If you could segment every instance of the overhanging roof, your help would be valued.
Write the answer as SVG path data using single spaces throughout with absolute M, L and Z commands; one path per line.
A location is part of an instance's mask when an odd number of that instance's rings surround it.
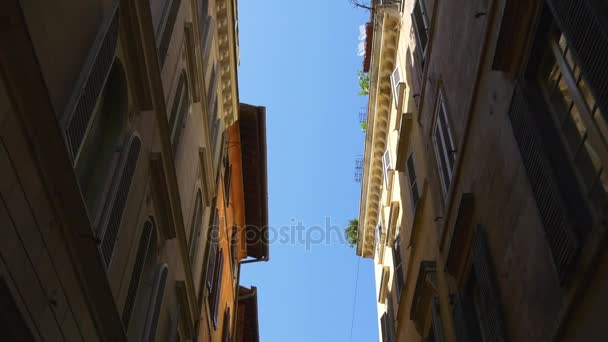
M 248 105 L 241 103 L 239 110 L 239 120 L 243 176 L 243 185 L 245 204 L 245 218 L 247 241 L 247 255 L 254 258 L 267 260 L 269 256 L 268 229 L 268 199 L 267 178 L 266 113 L 265 107 Z

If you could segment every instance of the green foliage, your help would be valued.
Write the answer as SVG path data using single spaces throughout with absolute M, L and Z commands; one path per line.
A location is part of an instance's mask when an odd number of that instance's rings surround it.
M 345 234 L 346 240 L 350 247 L 352 247 L 356 246 L 357 242 L 358 232 L 358 228 L 359 224 L 358 219 L 354 219 L 350 220 L 346 229 L 345 230 Z
M 361 126 L 360 124 L 362 132 L 366 132 L 366 126 L 367 122 L 365 121 L 361 122 Z
M 363 96 L 369 94 L 369 85 L 370 81 L 369 74 L 362 71 L 363 70 L 359 70 L 358 69 L 357 74 L 359 81 L 360 90 L 358 94 Z

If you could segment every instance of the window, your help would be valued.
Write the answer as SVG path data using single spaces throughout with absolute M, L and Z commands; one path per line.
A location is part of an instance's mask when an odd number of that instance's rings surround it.
M 592 48 L 582 53 L 573 47 L 590 46 L 598 39 L 587 30 L 569 33 L 574 37 L 582 33 L 585 41 L 579 40 L 568 41 L 555 23 L 552 15 L 543 15 L 525 75 L 518 82 L 514 92 L 509 113 L 511 124 L 529 180 L 559 279 L 561 284 L 565 283 L 570 273 L 575 269 L 580 251 L 595 221 L 605 220 L 608 212 L 608 176 L 605 171 L 608 164 L 608 139 L 605 108 L 601 106 L 603 98 L 594 97 L 594 91 L 598 91 L 591 81 L 598 81 L 597 76 L 584 71 L 597 70 L 597 65 L 582 65 L 581 61 L 599 60 Z M 581 13 L 571 23 L 576 30 L 580 30 L 581 20 L 591 22 Z M 549 9 L 545 8 L 545 14 L 550 14 Z
M 231 193 L 230 194 L 231 186 L 231 171 L 232 171 L 230 162 L 229 161 L 229 156 L 225 154 L 224 159 L 224 180 L 223 178 L 224 186 L 224 199 L 225 205 L 227 208 L 230 201 Z
M 428 16 L 424 2 L 424 0 L 417 0 L 412 15 L 412 21 L 416 39 L 416 48 L 415 48 L 421 69 L 425 68 L 424 67 L 424 60 L 428 41 L 429 21 Z
M 446 195 L 450 189 L 456 152 L 447 114 L 446 105 L 444 99 L 443 92 L 440 90 L 435 121 L 432 134 L 434 148 L 437 160 L 442 190 L 444 195 Z
M 197 193 L 194 206 L 192 220 L 191 218 L 190 239 L 190 258 L 192 266 L 194 272 L 194 267 L 193 263 L 196 256 L 200 239 L 201 226 L 202 220 L 202 198 L 201 191 L 198 189 Z
M 237 274 L 239 259 L 238 243 L 239 239 L 238 232 L 238 226 L 234 225 L 233 224 L 231 239 L 231 259 L 233 267 L 233 274 L 235 279 L 237 276 Z
M 217 256 L 217 248 L 219 240 L 219 212 L 217 207 L 214 207 L 213 214 L 211 219 L 209 233 L 208 242 L 209 250 L 208 254 L 207 263 L 207 288 L 211 291 L 214 283 L 215 269 L 216 262 Z
M 398 108 L 398 105 L 400 98 L 399 99 L 400 93 L 400 86 L 404 81 L 401 74 L 399 66 L 397 66 L 391 75 L 390 78 L 392 89 L 392 91 L 395 107 Z M 398 117 L 400 118 L 400 113 L 398 113 Z
M 420 197 L 419 187 L 418 186 L 418 182 L 415 169 L 414 156 L 413 151 L 407 159 L 406 167 L 409 181 L 410 193 L 411 197 L 412 211 L 415 213 Z
M 396 298 L 399 300 L 404 284 L 405 277 L 404 274 L 404 266 L 402 260 L 401 242 L 399 236 L 397 236 L 394 243 L 392 251 L 393 255 L 394 269 L 394 279 L 396 287 L 395 286 L 396 292 Z
M 135 171 L 141 148 L 141 140 L 136 134 L 132 134 L 126 143 L 124 148 L 121 165 L 117 175 L 116 183 L 112 192 L 108 197 L 108 203 L 109 211 L 104 218 L 103 223 L 105 227 L 101 241 L 100 250 L 103 260 L 107 268 L 109 268 L 114 249 L 115 248 L 123 215 L 126 207 L 128 196 Z
M 444 342 L 443 333 L 443 329 L 442 324 L 439 307 L 439 302 L 438 297 L 434 297 L 431 309 L 432 313 L 431 329 L 430 330 L 429 336 L 426 341 L 429 342 Z
M 391 184 L 390 183 L 390 178 L 388 177 L 392 176 L 391 172 L 392 166 L 390 151 L 386 150 L 384 154 L 382 159 L 384 174 L 384 183 L 386 187 L 387 191 L 388 190 Z
M 180 143 L 183 132 L 190 107 L 191 101 L 186 72 L 182 70 L 178 83 L 174 97 L 173 102 L 170 121 L 172 146 L 175 154 Z
M 458 341 L 506 341 L 506 337 L 500 308 L 491 259 L 487 246 L 486 229 L 478 224 L 472 246 L 473 266 L 473 272 L 463 292 L 455 296 L 455 301 L 453 310 L 455 329 Z
M 571 49 L 564 35 L 555 28 L 550 34 L 550 40 L 543 57 L 542 63 L 539 68 L 538 79 L 554 123 L 561 136 L 563 144 L 566 148 L 566 155 L 576 171 L 584 196 L 589 200 L 596 212 L 601 215 L 606 213 L 608 209 L 608 151 L 607 147 L 608 137 L 608 125 L 605 114 L 601 113 L 596 100 L 583 76 L 580 65 L 576 62 Z
M 376 253 L 377 261 L 378 263 L 382 263 L 383 258 L 384 242 L 383 243 L 385 232 L 384 234 L 383 227 L 380 219 L 376 227 L 376 233 L 375 237 L 376 241 Z
M 231 333 L 230 329 L 231 317 L 230 307 L 227 307 L 224 315 L 224 319 L 222 333 L 222 342 L 230 342 L 231 340 Z
M 394 323 L 391 317 L 392 316 L 388 314 L 387 310 L 381 317 L 380 321 L 382 337 L 382 342 L 393 342 L 394 340 Z
M 165 290 L 168 272 L 168 268 L 166 264 L 162 264 L 159 268 L 155 283 L 155 286 L 153 294 L 151 298 L 151 303 L 152 307 L 149 315 L 146 330 L 143 341 L 153 341 L 156 339 L 156 335 L 164 294 L 164 290 Z
M 218 321 L 220 293 L 221 293 L 222 279 L 224 263 L 224 258 L 223 251 L 224 250 L 220 249 L 214 266 L 215 270 L 214 272 L 215 274 L 214 283 L 212 288 L 209 293 L 209 300 L 210 310 L 212 317 L 213 324 L 214 328 L 217 328 Z
M 150 217 L 145 223 L 140 238 L 128 287 L 126 300 L 123 308 L 122 321 L 129 340 L 147 341 L 154 340 L 166 285 L 168 269 L 167 264 L 159 264 L 157 253 L 157 235 L 155 223 Z
M 379 293 L 378 302 L 384 304 L 386 303 L 388 295 L 388 286 L 390 275 L 390 270 L 389 266 L 384 266 L 382 270 L 381 278 L 380 282 Z
M 165 22 L 162 29 L 162 34 L 159 41 L 157 42 L 158 46 L 158 54 L 161 70 L 163 66 L 167 55 L 170 42 L 180 6 L 182 0 L 172 0 L 168 12 L 164 13 L 166 17 Z
M 143 277 L 145 262 L 151 248 L 150 243 L 152 241 L 153 225 L 151 221 L 146 221 L 140 239 L 133 268 L 131 272 L 131 277 L 127 293 L 127 298 L 124 305 L 122 318 L 124 327 L 128 329 L 135 302 L 135 301 L 141 281 Z

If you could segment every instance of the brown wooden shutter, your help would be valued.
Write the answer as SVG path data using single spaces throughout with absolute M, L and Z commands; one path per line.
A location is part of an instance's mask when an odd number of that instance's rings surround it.
M 479 313 L 478 317 L 480 328 L 483 332 L 484 342 L 503 342 L 507 341 L 500 309 L 500 304 L 495 284 L 493 267 L 487 247 L 487 241 L 485 227 L 478 224 L 473 244 L 473 258 L 474 270 L 479 289 Z
M 526 97 L 527 86 L 522 80 L 516 85 L 509 112 L 509 116 L 516 141 L 517 141 L 524 165 L 543 225 L 552 256 L 561 282 L 563 283 L 569 270 L 574 263 L 579 249 L 579 242 L 566 215 L 567 209 L 562 199 L 548 159 L 546 155 L 539 131 L 535 126 L 533 118 L 534 113 L 531 106 Z
M 585 78 L 590 85 L 601 110 L 604 115 L 608 115 L 608 68 L 606 64 L 608 60 L 608 26 L 606 18 L 600 18 L 605 12 L 598 8 L 600 1 L 578 0 L 546 0 L 556 21 L 568 40 L 569 44 L 574 49 L 574 54 L 579 61 Z

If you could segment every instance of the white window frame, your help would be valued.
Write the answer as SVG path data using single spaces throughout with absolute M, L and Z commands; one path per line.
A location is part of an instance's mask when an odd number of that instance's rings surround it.
M 397 65 L 393 72 L 391 73 L 390 78 L 394 103 L 395 107 L 397 108 L 399 107 L 400 97 L 400 85 L 405 82 L 404 81 L 399 64 L 397 64 Z
M 392 160 L 391 156 L 390 151 L 388 148 L 383 155 L 382 159 L 384 178 L 384 184 L 386 187 L 387 191 L 388 191 L 390 184 L 390 179 L 392 167 Z
M 448 195 L 452 182 L 453 174 L 456 157 L 456 147 L 454 143 L 452 130 L 447 112 L 443 91 L 441 88 L 438 96 L 437 107 L 435 113 L 435 120 L 433 125 L 432 136 L 434 150 L 437 161 L 437 165 L 441 182 L 441 186 L 444 196 Z M 454 154 L 454 161 L 450 162 L 451 157 L 450 154 Z M 443 167 L 445 169 L 448 179 L 445 179 Z M 446 125 L 445 129 L 442 125 Z

